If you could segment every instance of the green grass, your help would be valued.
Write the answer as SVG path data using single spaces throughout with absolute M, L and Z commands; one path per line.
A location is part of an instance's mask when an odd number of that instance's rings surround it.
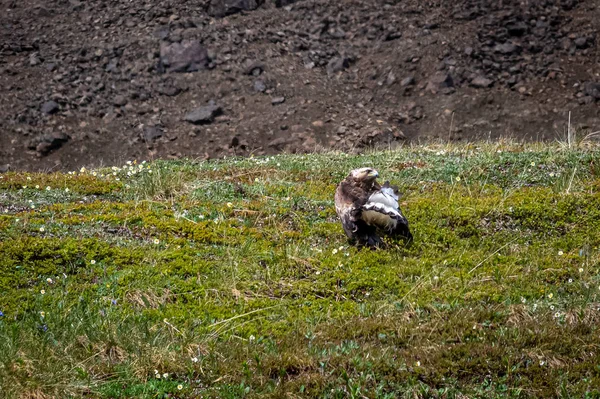
M 0 176 L 0 346 L 0 396 L 4 398 L 284 398 L 481 398 L 600 397 L 600 152 L 596 147 L 566 148 L 555 145 L 501 143 L 476 145 L 419 147 L 354 156 L 336 153 L 222 160 L 209 162 L 165 161 L 65 174 L 8 173 Z M 350 248 L 332 207 L 335 187 L 350 169 L 361 166 L 375 166 L 382 177 L 399 185 L 404 193 L 401 202 L 416 240 L 409 246 L 394 241 L 385 251 Z

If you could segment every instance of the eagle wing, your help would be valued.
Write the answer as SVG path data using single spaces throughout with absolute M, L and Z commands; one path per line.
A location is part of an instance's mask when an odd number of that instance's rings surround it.
M 398 228 L 400 224 L 408 227 L 408 222 L 400 210 L 398 202 L 399 196 L 397 189 L 389 185 L 387 181 L 382 187 L 371 194 L 366 202 L 362 207 L 362 219 L 368 224 L 376 227 L 389 234 L 393 234 Z

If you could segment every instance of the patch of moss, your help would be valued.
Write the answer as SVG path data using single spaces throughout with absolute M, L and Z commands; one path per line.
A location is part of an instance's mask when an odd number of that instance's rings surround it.
M 591 349 L 599 344 L 597 303 L 599 299 L 598 178 L 589 166 L 597 156 L 595 151 L 509 148 L 439 147 L 350 156 L 344 154 L 298 155 L 199 162 L 161 162 L 67 175 L 13 174 L 0 180 L 9 207 L 0 220 L 0 308 L 0 380 L 9 381 L 9 398 L 23 392 L 41 392 L 49 396 L 153 397 L 157 394 L 190 397 L 361 397 L 393 397 L 400 391 L 411 397 L 550 397 L 560 388 L 570 396 L 595 395 L 597 357 Z M 401 201 L 416 240 L 410 245 L 390 239 L 386 248 L 374 251 L 349 247 L 333 208 L 334 185 L 354 167 L 373 165 L 405 193 Z M 64 180 L 74 196 L 54 196 Z M 168 379 L 156 379 L 154 370 L 169 374 Z
M 49 174 L 39 173 L 29 173 L 7 172 L 0 181 L 0 189 L 7 190 L 19 190 L 23 189 L 38 190 L 45 190 L 48 186 L 52 189 L 68 190 L 77 193 L 85 195 L 104 195 L 120 191 L 123 185 L 117 180 L 103 178 L 89 174 L 66 174 L 57 172 Z

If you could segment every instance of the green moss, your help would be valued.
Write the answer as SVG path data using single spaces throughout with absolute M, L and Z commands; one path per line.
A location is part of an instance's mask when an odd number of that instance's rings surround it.
M 187 397 L 393 397 L 400 391 L 411 397 L 551 397 L 560 389 L 568 396 L 593 396 L 598 379 L 594 347 L 600 345 L 597 325 L 600 278 L 597 269 L 600 259 L 598 178 L 590 165 L 597 157 L 596 150 L 566 150 L 532 147 L 533 153 L 518 147 L 421 148 L 351 157 L 341 154 L 222 160 L 210 162 L 160 162 L 72 174 L 32 175 L 17 173 L 1 175 L 0 232 L 0 319 L 0 380 L 9 382 L 8 398 L 24 393 L 61 397 L 153 397 L 164 395 Z M 376 251 L 349 247 L 333 208 L 334 185 L 352 168 L 371 164 L 405 192 L 401 205 L 416 239 L 411 245 L 388 239 L 388 248 Z M 154 369 L 169 373 L 169 379 L 156 379 Z
M 63 190 L 68 189 L 69 191 L 85 195 L 103 195 L 119 191 L 122 187 L 121 183 L 113 179 L 103 178 L 89 174 L 74 174 L 54 173 L 50 174 L 38 173 L 29 173 L 7 172 L 0 181 L 0 190 L 46 190 L 46 188 Z

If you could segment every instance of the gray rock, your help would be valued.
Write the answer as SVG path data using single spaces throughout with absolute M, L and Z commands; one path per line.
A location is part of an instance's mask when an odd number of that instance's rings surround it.
M 48 154 L 52 151 L 59 148 L 70 139 L 70 136 L 63 132 L 55 132 L 55 133 L 44 135 L 32 140 L 28 144 L 29 149 L 35 149 L 38 153 L 43 156 Z
M 254 83 L 254 90 L 261 93 L 265 92 L 267 88 L 265 82 L 261 80 L 256 80 Z
M 159 138 L 163 136 L 163 131 L 160 127 L 156 126 L 148 126 L 143 128 L 143 134 L 142 138 L 147 142 L 145 143 L 150 143 Z
M 454 87 L 454 81 L 451 75 L 447 73 L 438 73 L 432 77 L 429 81 L 427 85 L 426 90 L 435 93 Z
M 80 11 L 84 9 L 84 3 L 77 0 L 69 0 L 69 2 L 73 11 Z
M 349 57 L 343 56 L 338 56 L 340 57 L 335 57 L 331 59 L 327 65 L 327 71 L 328 75 L 332 75 L 336 73 L 340 72 L 344 70 L 350 66 L 351 60 Z
M 586 82 L 584 86 L 584 91 L 585 95 L 592 97 L 597 100 L 600 100 L 600 83 L 594 82 Z
M 396 78 L 395 74 L 391 71 L 390 71 L 386 79 L 386 84 L 388 85 L 392 85 L 396 82 Z
M 208 51 L 198 41 L 183 41 L 183 42 L 170 44 L 163 42 L 160 49 L 160 59 L 158 67 L 159 72 L 192 72 L 207 68 L 209 63 Z
M 277 8 L 284 7 L 294 3 L 299 0 L 274 0 L 274 3 Z
M 268 147 L 276 149 L 281 151 L 285 146 L 292 143 L 293 139 L 289 137 L 280 137 L 272 140 L 267 144 Z
M 165 40 L 169 37 L 170 31 L 170 27 L 167 25 L 162 25 L 164 26 L 159 26 L 154 32 L 154 36 L 161 40 Z
M 414 78 L 415 77 L 410 76 L 405 78 L 401 81 L 401 86 L 404 87 L 410 86 L 415 84 L 416 82 Z
M 529 29 L 528 25 L 526 23 L 522 22 L 513 22 L 515 23 L 508 24 L 506 28 L 509 35 L 519 37 L 524 35 Z
M 502 44 L 499 44 L 494 47 L 495 52 L 507 55 L 515 53 L 519 53 L 521 49 L 520 47 L 512 43 L 506 43 Z
M 122 95 L 116 95 L 113 99 L 113 104 L 116 106 L 124 106 L 126 105 L 128 101 L 126 97 Z
M 256 9 L 259 5 L 263 3 L 263 0 L 211 0 L 209 5 L 208 12 L 209 15 L 215 17 L 223 17 L 244 11 L 248 11 Z
M 59 108 L 59 104 L 54 101 L 53 100 L 45 102 L 41 107 L 41 111 L 45 114 L 49 114 L 47 115 L 53 114 L 59 111 L 60 107 Z
M 179 87 L 169 84 L 163 86 L 159 86 L 157 90 L 160 94 L 171 97 L 176 96 L 181 93 L 181 89 Z
M 584 49 L 588 47 L 588 41 L 586 37 L 580 37 L 576 39 L 575 39 L 574 43 L 577 48 L 580 49 Z
M 3 164 L 5 165 L 0 165 L 0 173 L 7 173 L 10 169 L 10 164 Z
M 213 104 L 209 104 L 209 105 L 197 108 L 188 113 L 184 116 L 185 121 L 195 124 L 207 124 L 212 122 L 216 116 L 220 114 L 222 110 L 221 107 Z
M 485 77 L 481 76 L 478 76 L 471 80 L 471 86 L 475 87 L 476 88 L 487 88 L 491 87 L 494 83 L 494 81 Z
M 260 62 L 256 61 L 248 61 L 244 67 L 244 73 L 247 75 L 258 76 L 262 74 L 265 68 L 264 64 Z
M 41 64 L 43 62 L 37 53 L 35 53 L 30 55 L 29 62 L 30 66 L 36 66 Z
M 113 73 L 119 73 L 119 67 L 118 69 L 119 60 L 118 58 L 114 58 L 109 61 L 110 62 L 106 65 L 105 70 L 106 72 Z
M 281 104 L 285 102 L 285 97 L 281 96 L 279 97 L 273 97 L 271 101 L 272 105 L 276 105 Z
M 578 99 L 578 103 L 581 105 L 588 105 L 595 102 L 594 98 L 590 96 L 585 96 Z

